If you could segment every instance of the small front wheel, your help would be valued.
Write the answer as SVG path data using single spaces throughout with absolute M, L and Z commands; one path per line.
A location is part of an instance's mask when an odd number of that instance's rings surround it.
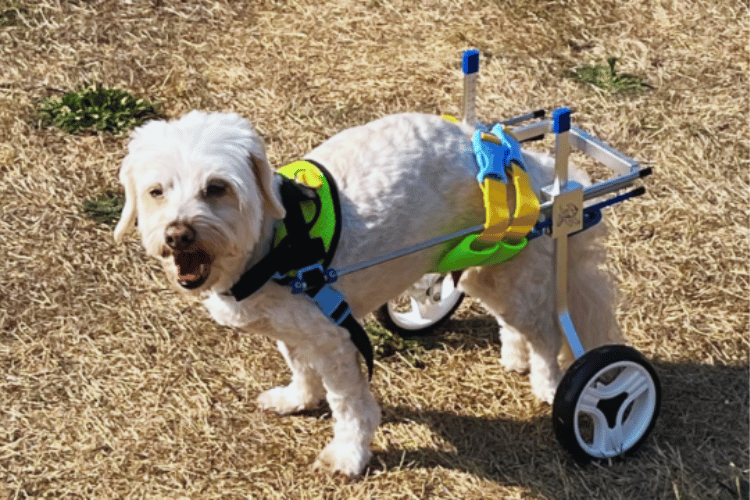
M 464 295 L 456 286 L 451 273 L 447 274 L 426 274 L 401 295 L 382 306 L 375 313 L 377 320 L 385 327 L 397 334 L 408 337 L 425 335 L 438 325 L 449 318 L 462 302 Z
M 655 371 L 642 354 L 633 348 L 621 345 L 609 345 L 594 349 L 581 356 L 566 372 L 557 390 L 553 405 L 553 425 L 558 441 L 579 461 L 584 462 L 594 459 L 608 459 L 635 451 L 645 440 L 655 424 L 661 401 L 661 386 Z

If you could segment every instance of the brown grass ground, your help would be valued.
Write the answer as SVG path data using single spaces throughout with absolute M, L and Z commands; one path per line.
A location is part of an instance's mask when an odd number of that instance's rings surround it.
M 0 52 L 0 498 L 316 498 L 733 499 L 732 485 L 748 471 L 748 10 L 741 2 L 692 0 L 451 1 L 355 0 L 296 2 L 3 0 Z M 437 347 L 420 354 L 424 368 L 412 368 L 397 355 L 379 360 L 373 386 L 384 410 L 384 422 L 376 436 L 369 478 L 352 483 L 312 474 L 309 465 L 332 433 L 327 412 L 277 419 L 259 412 L 253 400 L 261 390 L 286 381 L 287 373 L 271 342 L 215 326 L 203 311 L 179 300 L 166 286 L 153 262 L 145 260 L 135 240 L 115 248 L 110 229 L 81 215 L 81 200 L 114 188 L 125 141 L 107 135 L 76 137 L 32 126 L 33 104 L 42 98 L 95 80 L 162 103 L 171 118 L 194 108 L 237 111 L 253 120 L 267 141 L 270 158 L 277 166 L 294 159 L 341 129 L 394 112 L 460 113 L 460 52 L 473 45 L 484 52 L 479 107 L 482 119 L 501 118 L 540 107 L 574 106 L 576 123 L 656 168 L 647 196 L 609 211 L 611 262 L 623 290 L 620 319 L 633 344 L 652 359 L 664 385 L 662 413 L 652 437 L 636 456 L 608 465 L 577 466 L 553 438 L 549 406 L 534 403 L 526 379 L 500 369 L 496 326 L 476 304 L 468 304 L 438 334 Z M 560 77 L 565 69 L 602 62 L 609 55 L 620 56 L 619 70 L 643 76 L 655 89 L 640 96 L 614 97 Z

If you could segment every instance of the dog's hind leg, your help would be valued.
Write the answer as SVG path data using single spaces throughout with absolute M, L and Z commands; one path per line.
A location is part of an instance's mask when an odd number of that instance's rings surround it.
M 273 411 L 279 414 L 284 415 L 317 408 L 325 396 L 325 390 L 320 376 L 300 349 L 294 347 L 290 347 L 279 340 L 278 348 L 287 362 L 292 372 L 292 380 L 289 385 L 271 389 L 262 393 L 257 400 L 260 407 L 265 410 Z
M 603 223 L 574 236 L 570 240 L 570 248 L 571 256 L 568 275 L 568 305 L 576 330 L 585 350 L 589 350 L 607 344 L 618 344 L 623 342 L 624 338 L 616 317 L 616 307 L 618 302 L 616 282 L 613 276 L 605 269 L 606 251 L 604 244 L 607 228 Z M 562 365 L 565 369 L 572 360 L 572 354 L 562 359 Z
M 562 373 L 561 368 L 567 368 L 573 358 L 571 351 L 563 341 L 555 323 L 554 280 L 552 261 L 552 241 L 545 238 L 531 242 L 526 250 L 513 259 L 500 265 L 468 270 L 460 282 L 463 290 L 482 301 L 495 316 L 501 319 L 501 363 L 507 368 L 520 371 L 528 360 L 532 390 L 537 398 L 551 403 Z M 612 278 L 602 269 L 606 255 L 604 244 L 606 227 L 601 224 L 570 238 L 568 276 L 568 308 L 579 338 L 585 349 L 589 350 L 602 345 L 622 342 L 622 336 L 615 317 L 616 295 Z
M 371 392 L 367 376 L 361 369 L 356 348 L 351 341 L 347 331 L 339 328 L 336 337 L 331 337 L 326 343 L 315 346 L 319 351 L 315 357 L 316 368 L 322 376 L 323 383 L 327 392 L 327 399 L 334 418 L 334 438 L 318 456 L 313 467 L 317 470 L 332 473 L 341 473 L 350 477 L 355 477 L 360 475 L 371 458 L 370 444 L 380 421 L 380 409 Z
M 508 369 L 521 372 L 529 368 L 532 390 L 535 396 L 542 401 L 551 402 L 561 375 L 557 359 L 561 346 L 561 338 L 556 330 L 553 314 L 554 302 L 552 280 L 550 273 L 551 258 L 546 248 L 531 246 L 512 260 L 500 265 L 469 269 L 461 281 L 461 287 L 471 296 L 480 300 L 501 323 L 501 364 Z
M 501 316 L 495 316 L 500 326 L 501 354 L 501 364 L 506 370 L 521 373 L 526 373 L 529 369 L 529 346 L 526 337 L 520 332 L 505 322 Z

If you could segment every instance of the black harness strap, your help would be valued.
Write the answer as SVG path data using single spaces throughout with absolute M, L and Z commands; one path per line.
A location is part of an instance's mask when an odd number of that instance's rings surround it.
M 341 228 L 341 211 L 337 188 L 333 179 L 328 171 L 318 163 L 308 160 L 318 168 L 327 179 L 329 184 L 337 222 L 328 252 L 321 238 L 311 238 L 301 207 L 301 202 L 316 199 L 309 195 L 295 182 L 283 176 L 280 190 L 281 198 L 287 214 L 284 219 L 287 234 L 268 254 L 241 276 L 239 280 L 230 290 L 236 300 L 240 301 L 250 296 L 278 273 L 283 276 L 295 269 L 301 269 L 322 261 L 322 268 L 327 268 L 332 260 L 339 241 Z M 366 332 L 353 316 L 347 303 L 343 299 L 338 308 L 330 314 L 329 319 L 348 330 L 352 341 L 364 358 L 367 366 L 369 379 L 371 379 L 374 365 L 372 345 Z M 305 280 L 308 286 L 304 293 L 313 300 L 317 294 L 327 283 L 325 276 L 311 272 L 306 274 Z M 293 280 L 287 276 L 275 280 L 280 284 L 287 285 Z
M 324 245 L 320 238 L 310 238 L 306 228 L 304 217 L 299 202 L 313 199 L 293 181 L 283 177 L 280 189 L 282 201 L 286 211 L 284 222 L 287 229 L 287 234 L 276 247 L 272 248 L 267 255 L 242 275 L 239 281 L 231 288 L 231 292 L 237 301 L 241 301 L 254 293 L 273 277 L 276 273 L 285 274 L 293 269 L 298 269 L 306 266 L 323 258 L 326 254 Z
M 331 240 L 328 253 L 325 255 L 322 266 L 327 269 L 330 265 L 338 245 L 340 238 L 342 224 L 341 207 L 338 189 L 334 179 L 328 170 L 322 165 L 316 161 L 307 159 L 306 161 L 317 167 L 327 180 L 330 188 L 331 197 L 334 208 L 336 224 L 334 229 L 334 233 Z
M 365 360 L 368 371 L 368 379 L 371 380 L 373 372 L 373 358 L 374 358 L 372 345 L 366 332 L 350 312 L 339 325 L 349 330 L 351 339 Z
M 368 379 L 372 378 L 374 362 L 373 348 L 367 333 L 351 313 L 349 305 L 343 299 L 336 308 L 327 315 L 331 321 L 348 330 L 352 341 L 364 358 L 368 371 Z M 325 284 L 325 276 L 318 270 L 316 271 L 309 271 L 309 276 L 305 280 L 308 285 L 312 284 L 317 285 L 312 288 L 308 287 L 304 293 L 317 303 L 315 297 Z

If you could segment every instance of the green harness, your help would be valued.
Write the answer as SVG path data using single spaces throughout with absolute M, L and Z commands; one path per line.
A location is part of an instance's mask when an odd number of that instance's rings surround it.
M 315 261 L 327 269 L 332 260 L 339 234 L 340 223 L 337 219 L 337 209 L 334 202 L 331 185 L 328 179 L 318 167 L 309 161 L 303 161 L 294 162 L 281 168 L 276 172 L 288 179 L 314 190 L 316 195 L 307 200 L 300 201 L 300 206 L 309 238 L 318 247 L 317 241 L 323 244 L 323 257 Z M 276 248 L 287 235 L 287 228 L 284 220 L 277 225 L 273 244 Z M 298 269 L 293 269 L 284 275 L 290 278 L 296 277 Z M 313 250 L 308 247 L 307 251 Z

